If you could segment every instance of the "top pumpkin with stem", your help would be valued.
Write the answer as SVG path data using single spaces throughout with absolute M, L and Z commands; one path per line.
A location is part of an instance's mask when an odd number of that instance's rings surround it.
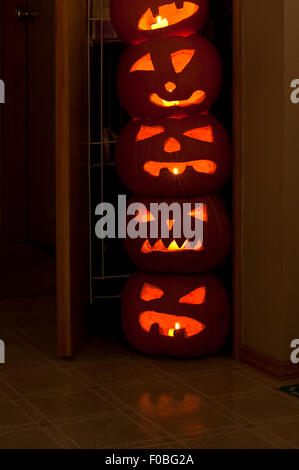
M 201 32 L 206 24 L 209 12 L 209 0 L 111 0 L 111 16 L 113 25 L 120 38 L 127 43 L 135 45 L 148 40 L 164 37 L 175 36 L 182 36 L 187 37 L 197 32 Z

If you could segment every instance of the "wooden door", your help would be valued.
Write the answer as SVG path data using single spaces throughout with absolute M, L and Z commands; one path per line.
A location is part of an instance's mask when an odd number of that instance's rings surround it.
M 85 338 L 86 332 L 85 323 L 89 292 L 89 217 L 88 188 L 88 151 L 87 147 L 88 139 L 88 66 L 87 62 L 88 32 L 88 0 L 56 0 L 55 6 L 56 35 L 55 40 L 56 62 L 56 199 L 57 210 L 56 214 L 57 232 L 57 304 L 58 326 L 58 352 L 60 356 L 71 356 Z
M 17 8 L 26 8 L 26 0 L 0 0 L 1 32 L 1 79 L 5 81 L 6 103 L 0 106 L 1 120 L 1 162 L 0 175 L 1 179 L 0 190 L 0 243 L 20 243 L 26 241 L 27 235 L 27 217 L 26 196 L 27 190 L 26 167 L 26 149 L 27 141 L 25 124 L 26 120 L 26 37 L 27 27 L 25 23 L 17 22 L 15 13 Z
M 54 73 L 55 65 L 54 40 L 54 0 L 28 0 L 28 10 L 36 13 L 36 19 L 28 23 L 27 42 L 27 148 L 28 223 L 28 238 L 32 241 L 51 248 L 55 250 L 55 220 L 56 216 L 55 199 L 55 77 Z

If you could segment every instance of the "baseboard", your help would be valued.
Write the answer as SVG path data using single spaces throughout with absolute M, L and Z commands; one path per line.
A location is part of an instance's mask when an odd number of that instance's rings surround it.
M 293 378 L 299 378 L 299 364 L 293 364 L 289 361 L 284 362 L 264 354 L 249 347 L 245 346 L 241 346 L 240 356 L 240 360 L 266 373 L 281 379 L 285 380 Z

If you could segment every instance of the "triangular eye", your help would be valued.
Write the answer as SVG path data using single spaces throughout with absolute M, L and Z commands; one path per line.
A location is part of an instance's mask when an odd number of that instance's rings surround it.
M 204 304 L 206 299 L 206 287 L 201 287 L 199 288 L 194 290 L 185 296 L 180 299 L 179 302 L 180 304 L 184 304 L 197 305 Z
M 160 299 L 164 295 L 164 291 L 157 287 L 148 283 L 144 283 L 143 287 L 140 294 L 140 299 L 141 299 L 147 302 L 154 300 Z
M 208 213 L 206 204 L 201 204 L 200 206 L 193 210 L 187 215 L 189 215 L 205 222 L 208 222 Z
M 165 130 L 166 129 L 161 126 L 149 126 L 143 125 L 140 129 L 140 130 L 136 138 L 136 141 L 140 141 L 148 139 L 156 135 L 163 133 Z
M 145 223 L 150 222 L 155 220 L 155 218 L 151 213 L 151 212 L 147 210 L 144 206 L 141 206 L 137 213 L 135 218 L 137 222 L 141 223 Z
M 188 49 L 184 49 L 186 50 L 181 50 L 174 52 L 176 53 L 171 54 L 171 58 L 174 69 L 176 73 L 178 73 L 182 72 L 192 59 L 194 55 L 195 51 L 196 50 Z
M 195 128 L 185 132 L 183 135 L 191 138 L 194 139 L 206 142 L 214 143 L 214 138 L 213 131 L 211 126 L 204 126 L 206 127 Z
M 137 71 L 154 71 L 155 69 L 151 58 L 151 54 L 149 53 L 148 53 L 137 61 L 135 63 L 131 68 L 130 71 L 130 73 Z

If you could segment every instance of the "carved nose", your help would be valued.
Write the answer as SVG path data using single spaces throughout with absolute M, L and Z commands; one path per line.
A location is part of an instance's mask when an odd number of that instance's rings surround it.
M 165 142 L 164 147 L 164 151 L 168 153 L 172 153 L 177 152 L 181 150 L 181 145 L 179 141 L 178 141 L 174 138 L 170 138 Z
M 166 84 L 165 82 L 165 86 L 164 84 L 166 91 L 167 91 L 171 93 L 172 92 L 176 89 L 176 84 L 172 82 L 167 82 Z

